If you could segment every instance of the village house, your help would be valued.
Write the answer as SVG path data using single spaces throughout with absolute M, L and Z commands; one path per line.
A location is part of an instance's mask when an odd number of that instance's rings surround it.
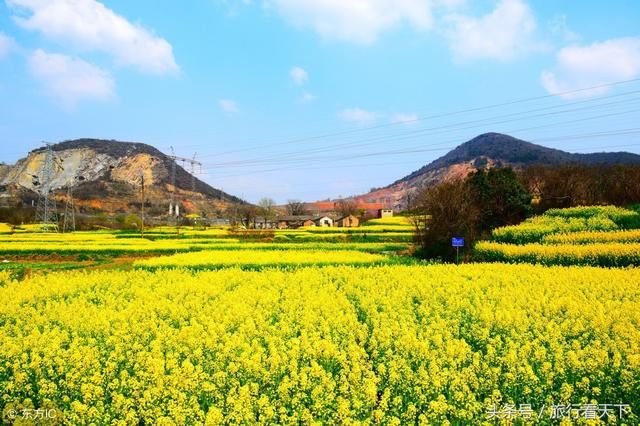
M 378 218 L 394 217 L 393 216 L 393 210 L 391 209 L 379 209 L 378 212 Z
M 327 216 L 321 216 L 314 219 L 315 225 L 321 227 L 333 227 L 334 225 L 334 221 L 331 217 Z
M 380 217 L 380 210 L 389 210 L 393 216 L 393 210 L 388 209 L 389 205 L 388 203 L 378 202 L 361 202 L 356 200 L 357 204 L 356 205 L 357 209 L 362 213 L 363 218 L 367 219 Z M 331 217 L 337 218 L 339 214 L 337 202 L 331 201 L 318 201 L 320 202 L 307 203 L 306 208 L 317 216 L 322 215 L 327 215 Z
M 316 226 L 321 227 L 331 227 L 335 226 L 334 219 L 329 216 L 321 216 L 300 215 L 296 216 L 281 216 L 276 218 L 272 226 L 281 229 L 293 229 L 301 227 L 312 227 Z
M 359 225 L 359 219 L 356 217 L 352 215 L 348 215 L 338 219 L 335 223 L 337 227 L 358 227 Z
M 282 229 L 290 229 L 302 227 L 307 227 L 316 226 L 316 224 L 313 216 L 303 215 L 299 215 L 297 216 L 281 216 L 276 219 L 276 224 L 277 228 Z

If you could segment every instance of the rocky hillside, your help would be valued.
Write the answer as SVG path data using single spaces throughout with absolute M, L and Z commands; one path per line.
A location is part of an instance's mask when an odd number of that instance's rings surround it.
M 171 175 L 173 160 L 152 146 L 140 143 L 123 142 L 108 140 L 80 139 L 56 144 L 52 147 L 56 163 L 52 184 L 56 197 L 64 198 L 68 186 L 73 186 L 74 197 L 81 210 L 89 212 L 101 211 L 110 213 L 131 211 L 132 206 L 140 203 L 140 186 L 141 176 L 145 177 L 148 201 L 155 210 L 155 215 L 167 214 L 172 190 Z M 46 150 L 41 148 L 31 152 L 12 166 L 0 166 L 0 205 L 14 205 L 19 201 L 30 204 L 32 199 L 37 198 L 38 182 L 46 155 Z M 176 198 L 182 204 L 184 212 L 200 213 L 224 208 L 226 204 L 241 200 L 216 189 L 199 179 L 195 179 L 195 191 L 192 191 L 192 175 L 178 164 L 176 168 Z
M 435 184 L 448 179 L 464 177 L 470 172 L 485 167 L 511 166 L 517 168 L 534 165 L 584 164 L 588 165 L 605 164 L 640 164 L 640 155 L 623 152 L 609 153 L 576 154 L 541 146 L 506 135 L 497 133 L 485 133 L 459 146 L 440 158 L 402 178 L 387 187 L 381 188 L 364 195 L 356 197 L 359 202 L 383 202 L 397 209 L 402 209 L 406 204 L 410 193 L 418 188 Z

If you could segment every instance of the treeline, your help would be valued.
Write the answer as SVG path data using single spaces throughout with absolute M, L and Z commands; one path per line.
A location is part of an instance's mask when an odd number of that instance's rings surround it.
M 33 223 L 35 220 L 35 208 L 31 207 L 25 207 L 20 203 L 13 207 L 0 207 L 0 223 L 7 223 L 11 224 L 16 225 L 27 223 Z
M 584 205 L 614 205 L 623 206 L 640 202 L 640 166 L 618 165 L 598 166 L 566 165 L 553 167 L 547 166 L 533 166 L 525 169 L 518 173 L 518 179 L 527 190 L 532 194 L 536 213 L 541 213 L 551 208 L 563 208 Z
M 616 205 L 621 206 L 640 203 L 640 166 L 617 165 L 599 166 L 565 165 L 561 166 L 532 166 L 519 171 L 508 168 L 496 168 L 474 172 L 463 179 L 449 181 L 418 191 L 411 209 L 415 217 L 416 239 L 420 247 L 419 255 L 428 258 L 440 258 L 444 260 L 453 260 L 455 253 L 451 246 L 451 237 L 465 237 L 467 248 L 471 247 L 476 240 L 487 237 L 493 228 L 516 224 L 534 214 L 539 214 L 551 208 L 563 208 L 584 205 Z

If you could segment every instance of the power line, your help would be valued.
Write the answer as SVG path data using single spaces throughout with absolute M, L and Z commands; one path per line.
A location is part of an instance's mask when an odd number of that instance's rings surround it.
M 282 164 L 294 164 L 307 161 L 316 162 L 323 160 L 331 161 L 345 159 L 346 155 L 326 157 L 308 156 L 295 158 L 287 157 L 274 157 L 267 161 L 264 159 L 260 161 L 247 161 L 246 163 L 238 162 L 234 164 L 229 164 L 235 168 L 242 167 L 253 167 L 261 163 Z M 594 120 L 614 116 L 618 116 L 635 112 L 640 111 L 640 109 L 635 109 L 624 111 L 607 114 L 603 114 L 576 119 L 557 122 L 517 129 L 506 131 L 509 133 L 532 130 L 543 128 L 552 127 L 564 124 L 568 124 Z M 469 126 L 457 129 L 455 131 L 472 129 L 487 125 L 503 124 L 514 121 L 519 121 L 523 118 L 518 119 L 504 120 Z M 414 138 L 418 135 L 415 133 L 411 134 L 391 137 L 384 139 L 377 139 L 376 142 L 388 142 Z M 348 158 L 361 158 L 371 155 L 370 152 L 365 154 L 349 154 Z M 227 165 L 227 164 L 220 163 L 206 167 L 207 171 Z M 451 129 L 446 131 L 433 132 L 430 134 L 442 134 L 450 133 Z M 537 118 L 550 115 L 549 113 L 536 115 Z M 423 147 L 427 147 L 434 144 L 427 144 L 419 146 Z M 440 128 L 433 128 L 432 130 L 436 130 Z M 412 153 L 417 151 L 408 151 Z
M 353 142 L 336 144 L 319 148 L 280 154 L 275 157 L 265 157 L 247 160 L 240 160 L 217 163 L 210 163 L 210 165 L 220 166 L 227 165 L 250 164 L 257 162 L 263 162 L 275 158 L 279 160 L 286 158 L 301 152 L 305 154 L 323 152 L 337 148 L 366 146 L 367 145 L 372 145 L 379 141 L 385 141 L 399 138 L 406 136 L 429 133 L 433 133 L 438 130 L 461 130 L 480 127 L 484 125 L 488 125 L 499 124 L 511 121 L 518 121 L 523 119 L 538 118 L 551 115 L 569 113 L 614 105 L 618 105 L 630 102 L 636 102 L 640 100 L 640 97 L 628 99 L 578 108 L 550 112 L 546 114 L 530 115 L 525 115 L 535 112 L 545 111 L 554 108 L 565 107 L 565 105 L 540 108 L 531 110 L 499 115 L 481 119 L 447 124 L 434 127 L 418 129 L 406 132 L 400 135 L 390 135 L 376 137 Z M 581 101 L 570 104 L 570 106 L 579 104 L 607 99 L 624 95 L 640 93 L 640 91 L 634 91 L 623 94 L 609 96 L 585 101 Z M 513 120 L 497 121 L 490 122 L 487 120 L 495 120 L 515 116 L 523 116 Z M 473 124 L 470 128 L 468 124 Z M 468 127 L 460 127 L 466 125 Z
M 588 134 L 571 135 L 562 137 L 530 140 L 529 142 L 539 143 L 549 141 L 571 139 L 583 140 L 593 138 L 598 138 L 614 136 L 625 136 L 635 134 L 640 134 L 640 128 L 634 128 L 630 129 L 623 129 L 611 132 L 603 132 Z M 443 147 L 406 150 L 387 151 L 365 154 L 362 156 L 398 155 L 431 152 L 448 151 L 456 147 L 450 144 L 457 143 L 457 140 L 450 140 L 429 145 L 429 146 L 448 145 Z M 305 166 L 275 168 L 237 174 L 216 176 L 217 179 L 222 179 L 249 175 L 282 171 L 305 170 L 336 169 L 346 167 L 343 165 L 341 166 L 315 167 Z M 347 167 L 369 167 L 374 165 L 368 164 L 362 164 L 357 166 L 351 165 Z M 388 163 L 385 165 L 405 164 L 407 163 Z M 355 158 L 361 158 L 361 156 L 353 157 L 343 159 L 348 160 Z M 609 148 L 608 147 L 593 147 L 589 149 Z M 637 144 L 629 144 L 623 146 L 640 146 Z M 331 161 L 338 161 L 342 158 L 335 158 Z M 612 148 L 617 146 L 608 146 Z
M 640 78 L 635 78 L 607 83 L 594 86 L 551 94 L 527 98 L 523 98 L 505 102 L 470 108 L 433 115 L 425 115 L 409 121 L 389 123 L 328 133 L 312 136 L 297 138 L 273 144 L 268 144 L 221 152 L 214 154 L 201 156 L 203 158 L 213 156 L 217 156 L 249 151 L 255 149 L 286 145 L 344 135 L 355 133 L 359 133 L 371 130 L 400 126 L 410 123 L 423 121 L 480 111 L 540 100 L 565 96 L 583 92 L 626 84 L 640 81 Z
M 539 114 L 535 116 L 523 117 L 516 119 L 502 120 L 471 125 L 451 129 L 447 129 L 448 126 L 421 130 L 402 135 L 397 135 L 366 140 L 360 143 L 349 146 L 349 148 L 361 147 L 378 144 L 382 142 L 386 143 L 404 141 L 426 136 L 431 136 L 485 127 L 491 125 L 504 124 L 522 120 L 526 118 L 540 118 L 551 114 Z M 327 148 L 308 151 L 304 151 L 303 154 L 315 154 L 312 156 L 308 155 L 295 157 L 297 153 L 260 159 L 240 161 L 233 163 L 226 163 L 212 164 L 213 167 L 251 167 L 262 164 L 284 164 L 308 159 L 313 160 L 323 157 L 317 157 L 316 154 L 336 151 L 336 148 Z M 528 129 L 547 127 L 550 125 L 544 125 L 542 126 L 536 126 Z M 588 119 L 594 119 L 602 116 L 595 116 Z M 619 112 L 620 115 L 629 112 Z M 633 109 L 631 112 L 637 111 Z M 612 116 L 608 114 L 606 117 Z

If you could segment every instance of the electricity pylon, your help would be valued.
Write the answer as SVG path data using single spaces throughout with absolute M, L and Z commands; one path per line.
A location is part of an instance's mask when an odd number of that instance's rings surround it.
M 196 166 L 200 167 L 199 168 L 199 172 L 202 173 L 202 164 L 196 160 L 197 153 L 194 153 L 192 160 L 190 161 L 191 169 L 190 167 L 191 179 L 192 202 L 192 206 L 196 207 L 196 186 L 197 182 L 196 175 Z
M 56 168 L 61 170 L 62 168 L 59 160 L 53 155 L 52 144 L 46 143 L 45 157 L 41 171 L 35 182 L 39 188 L 38 195 L 39 195 L 36 213 L 36 222 L 40 223 L 43 231 L 48 232 L 52 230 L 57 230 L 57 208 L 55 199 L 51 193 L 52 189 L 54 175 Z
M 172 184 L 171 192 L 171 196 L 169 210 L 169 215 L 170 219 L 173 218 L 175 223 L 177 221 L 177 217 L 179 213 L 176 203 L 176 172 L 177 166 L 175 152 L 173 146 L 171 146 L 171 156 L 168 156 L 172 159 L 171 170 L 171 186 Z
M 177 162 L 181 161 L 184 170 L 186 164 L 190 164 L 191 178 L 191 186 L 193 201 L 195 201 L 195 196 L 197 180 L 195 176 L 196 172 L 196 165 L 201 172 L 202 168 L 202 163 L 196 160 L 197 153 L 190 159 L 176 156 L 173 147 L 170 147 L 172 153 L 168 157 L 172 159 L 171 181 L 172 187 L 171 199 L 169 211 L 170 216 L 174 216 L 176 221 L 178 220 L 179 210 L 176 199 L 176 184 Z
M 75 206 L 73 195 L 73 191 L 76 181 L 84 180 L 84 176 L 76 176 L 73 183 L 67 187 L 67 191 L 65 207 L 63 219 L 63 223 L 62 232 L 74 232 L 76 229 Z
M 72 190 L 72 186 L 69 186 L 67 189 L 66 201 L 63 219 L 62 233 L 73 232 L 76 230 L 75 213 L 75 209 Z

